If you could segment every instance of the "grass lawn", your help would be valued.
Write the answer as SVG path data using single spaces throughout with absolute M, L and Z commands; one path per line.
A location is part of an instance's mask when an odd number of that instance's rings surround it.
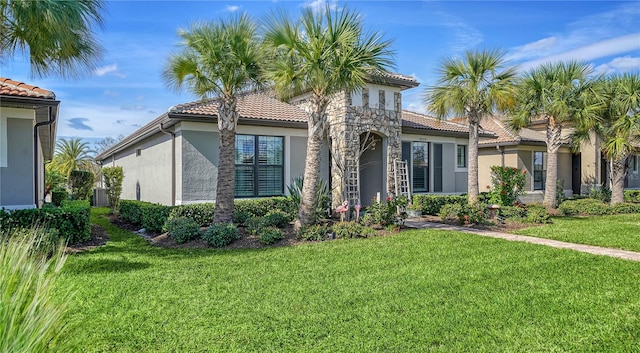
M 83 342 L 83 350 L 90 352 L 507 352 L 640 352 L 640 263 L 529 244 L 512 242 L 453 232 L 420 230 L 403 232 L 391 237 L 334 241 L 297 246 L 251 250 L 207 250 L 167 249 L 151 247 L 143 240 L 111 225 L 101 216 L 107 210 L 98 208 L 91 217 L 111 234 L 112 240 L 105 246 L 87 253 L 70 256 L 58 285 L 62 288 L 72 286 L 76 291 L 69 304 L 70 334 Z
M 640 214 L 626 214 L 622 215 L 599 216 L 579 217 L 570 217 L 554 218 L 553 223 L 545 226 L 522 229 L 515 232 L 517 234 L 545 238 L 574 243 L 600 246 L 635 251 L 640 252 Z

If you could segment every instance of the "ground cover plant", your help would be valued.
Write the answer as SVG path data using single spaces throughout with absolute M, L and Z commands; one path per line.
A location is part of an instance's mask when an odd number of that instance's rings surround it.
M 573 243 L 593 245 L 628 250 L 640 252 L 640 214 L 632 214 L 580 217 L 558 217 L 554 218 L 553 223 L 545 226 L 523 229 L 516 231 L 517 234 L 546 238 Z
M 640 306 L 637 284 L 640 280 L 640 263 L 521 243 L 517 243 L 454 232 L 419 230 L 402 232 L 393 236 L 303 244 L 298 246 L 240 250 L 194 249 L 166 249 L 149 246 L 144 239 L 111 225 L 103 216 L 107 209 L 94 209 L 93 220 L 110 232 L 111 240 L 106 246 L 69 258 L 58 283 L 60 291 L 69 287 L 78 288 L 69 305 L 69 322 L 74 323 L 71 334 L 87 344 L 82 349 L 88 352 L 270 352 L 436 351 L 449 352 L 547 352 L 554 351 L 615 352 L 640 350 L 640 319 L 636 314 Z M 55 297 L 61 301 L 66 297 L 61 294 Z

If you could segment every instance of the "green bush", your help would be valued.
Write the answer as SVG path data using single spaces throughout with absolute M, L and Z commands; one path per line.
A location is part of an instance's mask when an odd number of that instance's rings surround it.
M 570 216 L 582 214 L 585 215 L 604 215 L 609 214 L 610 210 L 608 205 L 604 203 L 599 200 L 591 198 L 584 198 L 586 199 L 572 200 L 568 200 L 559 205 L 558 210 L 560 215 L 565 216 Z
M 271 226 L 279 228 L 283 228 L 287 226 L 291 220 L 290 214 L 288 214 L 285 212 L 277 209 L 269 211 L 263 218 L 263 221 L 266 226 L 271 227 Z
M 604 203 L 606 203 L 610 202 L 611 198 L 611 190 L 606 186 L 592 186 L 589 190 L 588 196 L 589 198 L 598 200 Z
M 34 226 L 40 226 L 46 229 L 55 229 L 57 234 L 66 241 L 71 244 L 77 243 L 88 240 L 91 236 L 90 221 L 90 208 L 88 203 L 85 199 L 84 201 L 66 201 L 58 208 L 50 208 L 15 210 L 7 212 L 0 211 L 0 230 L 9 231 L 13 229 L 29 229 Z
M 297 211 L 297 207 L 293 205 L 293 203 L 291 199 L 283 197 L 273 197 L 271 198 L 237 200 L 234 204 L 234 222 L 243 223 L 251 217 L 262 217 L 272 210 L 280 210 L 288 214 L 289 219 L 293 219 L 295 216 Z
M 439 213 L 439 215 L 443 220 L 448 221 L 456 222 L 460 224 L 486 224 L 489 215 L 487 209 L 487 205 L 482 203 L 477 203 L 473 205 L 470 205 L 466 204 L 447 204 L 442 207 Z
M 634 203 L 621 203 L 613 206 L 610 206 L 610 213 L 613 214 L 621 214 L 636 213 L 640 213 L 640 204 Z
M 501 206 L 499 210 L 499 214 L 503 219 L 521 222 L 525 219 L 527 215 L 527 211 L 525 208 L 516 206 Z
M 530 204 L 526 206 L 526 210 L 527 214 L 524 220 L 525 223 L 544 224 L 551 222 L 550 216 L 547 210 L 544 206 L 537 204 Z
M 71 172 L 69 178 L 69 183 L 71 191 L 71 195 L 72 199 L 77 200 L 88 200 L 92 194 L 94 179 L 94 177 L 92 173 L 88 171 L 75 170 Z
M 178 217 L 174 218 L 171 218 L 167 220 L 163 228 L 163 231 L 167 232 L 169 236 L 175 239 L 178 244 L 181 244 L 191 240 L 196 239 L 200 236 L 200 226 L 192 219 L 185 217 Z
M 120 198 L 122 190 L 122 186 L 124 175 L 123 170 L 121 166 L 115 167 L 105 167 L 102 169 L 109 206 L 111 209 L 112 213 L 117 214 L 119 211 Z
M 367 225 L 374 225 L 385 226 L 391 224 L 398 224 L 407 214 L 398 214 L 398 207 L 406 207 L 408 199 L 404 196 L 400 196 L 402 197 L 388 198 L 384 201 L 378 202 L 374 199 L 372 199 L 372 205 L 366 208 L 366 215 L 370 215 L 364 219 Z
M 142 207 L 148 203 L 140 201 L 132 200 L 121 200 L 120 205 L 120 215 L 122 219 L 135 225 L 142 225 Z
M 418 194 L 413 196 L 413 205 L 421 205 L 421 209 L 423 214 L 432 215 L 438 215 L 442 207 L 447 204 L 463 204 L 467 203 L 467 196 L 449 195 L 424 195 Z
M 297 238 L 309 241 L 317 241 L 326 240 L 327 232 L 331 229 L 325 225 L 318 224 L 316 225 L 312 225 L 300 228 L 297 233 Z
M 364 226 L 356 222 L 339 222 L 341 223 L 336 223 L 331 227 L 336 239 L 347 239 L 360 237 L 364 237 L 364 238 L 372 236 L 376 234 L 375 230 Z
M 260 217 L 251 217 L 245 221 L 246 230 L 251 234 L 255 235 L 259 233 L 261 229 L 265 227 L 265 223 L 264 223 L 262 218 Z
M 51 200 L 54 205 L 60 207 L 63 201 L 68 199 L 68 192 L 64 189 L 54 189 L 51 193 Z
M 518 168 L 501 166 L 491 166 L 491 183 L 492 181 L 491 192 L 492 196 L 489 203 L 509 206 L 513 205 L 519 195 L 523 194 L 526 180 L 526 170 L 519 170 Z
M 238 230 L 236 226 L 232 224 L 213 224 L 206 230 L 202 236 L 207 242 L 210 245 L 217 248 L 220 248 L 228 245 L 239 238 L 239 234 Z
M 63 286 L 56 283 L 66 259 L 62 246 L 50 247 L 47 239 L 49 235 L 39 230 L 30 229 L 25 231 L 15 231 L 8 233 L 0 232 L 0 320 L 2 327 L 0 331 L 0 352 L 74 352 L 78 347 L 70 346 L 71 340 L 66 334 L 64 301 L 69 295 Z M 61 295 L 56 300 L 52 300 L 54 291 Z
M 146 203 L 141 206 L 141 215 L 142 227 L 146 229 L 149 232 L 158 232 L 162 231 L 163 227 L 169 216 L 173 207 L 156 204 Z
M 624 193 L 624 200 L 625 202 L 636 203 L 640 203 L 640 190 L 625 190 Z
M 449 203 L 451 204 L 446 204 L 442 206 L 439 212 L 439 216 L 443 221 L 450 222 L 454 222 L 461 223 L 460 215 L 464 214 L 463 213 L 463 205 L 458 203 Z
M 196 204 L 190 204 L 177 206 L 172 209 L 169 218 L 185 217 L 193 219 L 199 226 L 206 226 L 210 225 L 213 221 L 214 217 L 215 205 L 214 203 L 200 203 Z
M 278 241 L 284 238 L 283 232 L 279 229 L 275 227 L 265 227 L 260 230 L 258 237 L 259 241 L 264 244 L 269 245 L 273 244 Z

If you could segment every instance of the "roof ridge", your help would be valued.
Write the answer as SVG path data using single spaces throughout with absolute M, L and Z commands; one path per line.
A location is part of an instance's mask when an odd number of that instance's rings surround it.
M 502 129 L 511 137 L 515 139 L 515 138 L 519 136 L 519 134 L 517 134 L 509 128 L 503 125 L 501 118 L 493 114 L 491 114 L 490 117 L 495 124 Z
M 38 95 L 47 98 L 55 99 L 55 92 L 41 88 L 37 86 L 32 85 L 19 81 L 4 77 L 0 77 L 0 86 L 3 86 L 9 88 L 9 90 L 14 90 L 27 93 L 28 97 L 30 92 L 36 94 L 31 94 L 31 96 Z M 17 95 L 9 93 L 4 94 L 11 95 Z

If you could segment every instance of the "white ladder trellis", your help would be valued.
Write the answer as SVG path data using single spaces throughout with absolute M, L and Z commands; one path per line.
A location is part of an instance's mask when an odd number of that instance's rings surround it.
M 407 161 L 399 160 L 397 158 L 394 162 L 395 189 L 397 198 L 402 196 L 406 197 L 408 202 L 411 202 L 411 193 L 409 180 L 408 173 L 408 165 Z M 404 212 L 404 209 L 400 210 L 399 208 L 398 212 Z
M 346 183 L 345 188 L 346 193 L 345 197 L 348 202 L 349 200 L 349 206 L 353 207 L 360 204 L 360 191 L 359 168 L 359 164 L 357 160 L 350 158 L 348 158 L 345 162 Z

